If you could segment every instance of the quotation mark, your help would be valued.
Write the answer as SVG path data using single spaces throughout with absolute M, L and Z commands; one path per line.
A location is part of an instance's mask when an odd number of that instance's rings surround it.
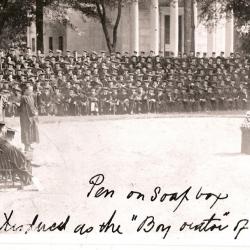
M 135 221 L 137 219 L 137 215 L 133 215 L 132 217 L 132 221 Z

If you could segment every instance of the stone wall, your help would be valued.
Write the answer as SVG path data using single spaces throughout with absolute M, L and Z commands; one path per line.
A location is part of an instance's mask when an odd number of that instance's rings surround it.
M 67 25 L 67 32 L 66 30 L 67 38 L 67 49 L 71 50 L 75 50 L 79 52 L 81 52 L 83 49 L 88 50 L 102 50 L 106 49 L 106 44 L 104 36 L 101 25 L 98 20 L 93 20 L 95 19 L 83 17 L 81 13 L 70 10 L 70 20 L 74 27 L 73 28 L 69 25 Z
M 66 51 L 67 47 L 66 36 L 66 26 L 60 23 L 56 22 L 54 23 L 47 20 L 45 20 L 44 25 L 44 52 L 46 55 L 49 51 L 49 41 L 50 37 L 52 38 L 53 46 L 53 51 L 56 51 L 58 48 L 59 50 L 59 38 L 60 36 L 63 37 L 63 51 Z

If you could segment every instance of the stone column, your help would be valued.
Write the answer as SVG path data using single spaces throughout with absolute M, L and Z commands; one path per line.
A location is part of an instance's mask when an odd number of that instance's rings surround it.
M 160 12 L 160 21 L 161 19 L 160 24 L 160 43 L 161 45 L 160 50 L 164 51 L 165 53 L 165 16 L 164 12 Z
M 194 21 L 194 26 L 197 27 L 198 25 L 198 12 L 197 1 L 195 0 L 193 0 L 193 7 Z
M 178 0 L 171 0 L 170 5 L 170 40 L 171 52 L 173 52 L 175 57 L 176 56 L 178 55 L 178 51 L 179 33 L 179 25 L 178 23 L 179 19 Z
M 216 29 L 215 25 L 212 25 L 207 28 L 207 52 L 208 56 L 211 56 L 213 51 L 214 53 L 216 49 L 216 38 L 215 29 Z
M 159 49 L 159 33 L 160 35 L 159 28 L 160 30 L 159 23 L 159 1 L 157 0 L 151 0 L 150 9 L 150 22 L 151 30 L 150 35 L 151 39 L 150 44 L 150 49 L 156 52 L 154 53 L 157 55 L 158 55 Z
M 234 52 L 234 20 L 233 13 L 231 13 L 227 16 L 226 20 L 225 29 L 225 56 L 229 56 L 230 54 L 230 53 Z
M 196 43 L 197 39 L 197 35 L 198 21 L 198 12 L 197 1 L 195 0 L 193 2 L 193 20 L 194 24 L 193 22 L 194 26 L 194 51 L 197 52 L 197 45 L 196 47 L 197 41 Z
M 131 52 L 136 51 L 139 53 L 139 7 L 138 0 L 133 0 L 131 4 Z

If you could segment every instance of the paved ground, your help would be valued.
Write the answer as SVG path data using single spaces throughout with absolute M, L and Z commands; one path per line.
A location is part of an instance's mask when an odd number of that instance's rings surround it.
M 111 215 L 114 209 L 118 209 L 115 221 L 121 223 L 126 235 L 114 238 L 119 242 L 126 243 L 130 241 L 151 242 L 158 239 L 161 244 L 169 244 L 173 242 L 188 242 L 213 243 L 212 239 L 216 238 L 219 244 L 229 244 L 234 236 L 234 232 L 226 232 L 219 235 L 212 233 L 206 235 L 197 233 L 189 234 L 178 233 L 178 227 L 184 220 L 200 222 L 215 212 L 222 217 L 225 212 L 230 211 L 230 216 L 224 220 L 232 225 L 238 220 L 244 218 L 250 218 L 249 178 L 250 172 L 250 156 L 240 154 L 241 139 L 240 128 L 242 114 L 237 113 L 220 117 L 213 115 L 202 117 L 198 115 L 177 117 L 176 115 L 166 116 L 153 115 L 149 116 L 71 118 L 61 119 L 53 118 L 53 124 L 47 118 L 43 118 L 40 127 L 41 143 L 35 148 L 35 161 L 42 166 L 33 170 L 34 174 L 39 180 L 44 190 L 37 192 L 0 192 L 0 211 L 8 212 L 13 209 L 15 214 L 15 223 L 28 223 L 35 214 L 39 213 L 40 218 L 48 223 L 63 220 L 68 214 L 72 215 L 68 230 L 72 231 L 73 226 L 83 222 L 89 225 L 97 225 Z M 154 215 L 156 222 L 160 223 L 173 224 L 173 229 L 168 241 L 161 240 L 162 234 L 148 234 L 140 233 L 135 237 L 136 226 L 147 215 Z M 173 213 L 176 203 L 162 202 L 158 201 L 151 203 L 150 198 L 156 186 L 161 186 L 162 193 L 182 192 L 191 185 L 190 201 L 183 204 L 177 212 Z M 114 199 L 102 199 L 86 198 L 86 194 L 90 189 L 88 182 L 91 177 L 100 173 L 104 174 L 106 179 L 103 185 L 110 189 L 115 189 Z M 229 198 L 216 204 L 214 208 L 210 210 L 211 201 L 198 201 L 193 198 L 202 185 L 206 192 L 223 193 L 229 193 Z M 125 196 L 131 190 L 137 190 L 146 194 L 145 202 L 137 201 L 126 201 Z M 250 232 L 242 232 L 241 245 L 245 240 L 249 244 Z M 90 242 L 102 242 L 102 235 L 98 235 L 98 240 L 89 238 Z M 133 214 L 138 215 L 138 222 L 130 222 Z M 10 120 L 8 124 L 17 125 L 17 120 Z M 4 218 L 0 214 L 0 221 Z M 107 249 L 105 248 L 90 248 L 94 249 Z

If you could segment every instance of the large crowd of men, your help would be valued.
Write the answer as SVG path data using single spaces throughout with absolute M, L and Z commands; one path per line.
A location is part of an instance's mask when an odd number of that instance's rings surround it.
M 148 53 L 135 51 L 133 54 L 116 52 L 111 54 L 104 51 L 98 53 L 94 51 L 89 52 L 84 50 L 80 53 L 68 51 L 64 54 L 59 50 L 55 52 L 51 51 L 45 56 L 39 50 L 36 54 L 32 54 L 30 48 L 21 51 L 15 48 L 11 48 L 7 51 L 0 51 L 0 95 L 4 98 L 5 116 L 19 116 L 19 108 L 23 87 L 32 89 L 39 115 L 76 116 L 80 115 L 115 114 L 157 113 L 174 112 L 189 112 L 227 110 L 245 110 L 248 106 L 248 92 L 250 88 L 250 60 L 248 56 L 237 53 L 231 53 L 230 57 L 225 57 L 223 51 L 218 55 L 214 52 L 210 58 L 206 53 L 201 54 L 192 52 L 188 54 L 182 53 L 178 57 L 166 56 L 160 51 L 157 56 L 152 50 Z

